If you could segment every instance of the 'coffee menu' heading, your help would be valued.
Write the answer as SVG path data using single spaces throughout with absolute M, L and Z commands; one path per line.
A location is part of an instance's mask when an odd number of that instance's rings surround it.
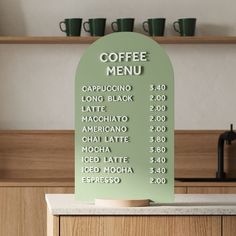
M 144 70 L 143 65 L 127 65 L 127 61 L 128 62 L 146 62 L 149 60 L 148 56 L 148 52 L 144 51 L 140 52 L 108 52 L 110 53 L 105 52 L 101 53 L 99 57 L 100 61 L 103 63 L 119 63 L 119 65 L 115 66 L 107 66 L 106 69 L 106 75 L 109 76 L 138 76 L 142 74 Z M 121 64 L 122 62 L 126 63 L 126 65 Z

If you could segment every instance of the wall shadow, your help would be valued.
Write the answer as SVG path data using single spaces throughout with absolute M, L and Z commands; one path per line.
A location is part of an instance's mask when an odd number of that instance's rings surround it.
M 3 36 L 11 36 L 22 35 L 26 35 L 26 26 L 24 18 L 24 13 L 22 9 L 22 5 L 21 1 L 17 0 L 1 0 L 0 3 L 0 35 Z
M 205 24 L 197 23 L 196 28 L 196 35 L 228 35 L 232 35 L 232 27 L 228 25 L 222 24 L 223 25 L 217 24 Z

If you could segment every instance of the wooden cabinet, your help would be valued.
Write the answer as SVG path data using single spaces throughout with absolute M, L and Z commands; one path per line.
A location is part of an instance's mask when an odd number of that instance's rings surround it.
M 51 216 L 51 230 L 48 231 L 48 236 L 78 236 L 76 235 L 85 236 L 128 236 L 181 236 L 185 235 L 198 236 L 236 236 L 236 216 L 78 216 Z M 57 218 L 54 221 L 54 231 L 53 228 L 53 218 Z
M 47 236 L 118 236 L 185 236 L 183 235 L 190 236 L 221 236 L 221 217 L 219 216 L 146 216 L 60 216 L 59 234 L 50 234 Z
M 30 186 L 17 186 L 9 184 L 5 186 L 0 186 L 0 235 L 13 236 L 46 236 L 46 210 L 45 193 L 74 193 L 73 182 L 70 186 L 60 187 L 58 183 L 54 183 L 47 187 L 43 186 L 37 186 L 38 183 L 27 184 Z M 220 193 L 224 194 L 231 193 L 236 193 L 236 187 L 234 186 L 202 186 L 188 186 L 186 183 L 186 186 L 179 186 L 175 187 L 175 193 L 180 193 L 184 194 L 187 193 L 191 194 L 200 193 Z M 236 232 L 235 221 L 226 217 L 223 222 L 232 232 Z M 122 220 L 120 219 L 117 223 L 121 224 Z M 164 218 L 159 221 L 161 222 L 165 222 Z M 171 223 L 171 225 L 175 224 L 175 220 Z M 197 219 L 200 225 L 201 220 Z M 104 219 L 101 218 L 101 224 Z M 116 218 L 110 220 L 113 222 Z M 92 219 L 86 218 L 87 221 Z M 134 221 L 138 222 L 139 218 Z M 133 223 L 133 219 L 129 221 Z M 74 221 L 70 221 L 72 225 Z M 140 229 L 142 233 L 144 229 Z M 64 219 L 64 217 L 62 222 L 68 218 Z M 75 228 L 77 224 L 75 221 Z M 124 220 L 129 218 L 123 218 Z M 226 234 L 227 236 L 231 234 Z
M 0 236 L 46 236 L 46 219 L 47 215 L 46 210 L 45 193 L 71 193 L 74 191 L 72 187 L 0 187 Z
M 3 187 L 5 188 L 0 188 L 0 235 L 15 235 L 17 236 L 22 235 L 21 232 L 21 226 L 24 219 L 21 213 L 23 213 L 22 203 L 21 196 L 21 189 L 19 188 L 15 188 Z
M 46 236 L 46 210 L 45 193 L 73 193 L 75 188 L 71 187 L 65 187 L 56 186 L 58 187 L 48 186 L 50 187 L 36 186 L 38 185 L 32 182 L 31 186 L 5 186 L 0 187 L 0 235 L 13 236 Z M 236 193 L 236 187 L 204 186 L 176 186 L 175 189 L 175 193 L 180 193 L 184 194 L 187 193 L 191 194 L 200 193 L 220 193 L 224 194 L 231 193 Z M 232 232 L 236 231 L 235 223 L 232 223 L 232 219 L 224 218 L 224 223 L 228 228 L 230 227 Z M 116 223 L 121 224 L 122 219 Z M 159 222 L 165 222 L 164 218 Z M 76 221 L 73 227 L 77 227 Z M 202 220 L 198 219 L 199 225 Z M 133 222 L 133 219 L 130 219 L 130 222 Z M 88 218 L 87 217 L 87 221 L 92 219 Z M 138 222 L 137 218 L 134 222 Z M 170 224 L 174 224 L 175 220 Z M 74 222 L 70 220 L 71 224 Z M 67 219 L 66 217 L 62 222 Z M 113 222 L 116 218 L 112 219 Z M 74 184 L 71 182 L 71 186 Z M 123 218 L 124 220 L 129 218 Z
M 212 195 L 204 194 L 200 196 L 196 194 L 189 196 L 180 194 L 176 196 L 177 205 L 167 205 L 138 208 L 120 208 L 114 207 L 110 208 L 98 206 L 91 207 L 90 205 L 80 204 L 74 199 L 73 195 L 68 195 L 48 194 L 46 197 L 47 200 L 48 212 L 47 218 L 48 236 L 129 236 L 210 236 L 223 236 L 234 235 L 236 222 L 235 195 L 228 196 L 228 203 L 224 195 L 219 196 L 218 194 Z M 219 208 L 218 203 L 221 203 Z
M 235 236 L 236 234 L 236 216 L 224 216 L 222 221 L 223 227 L 222 236 Z
M 10 187 L 6 187 L 0 187 L 0 235 L 13 236 L 46 236 L 46 210 L 45 193 L 74 193 L 74 187 L 41 187 L 43 186 L 36 187 Z M 186 187 L 178 187 L 174 189 L 176 193 L 186 193 Z

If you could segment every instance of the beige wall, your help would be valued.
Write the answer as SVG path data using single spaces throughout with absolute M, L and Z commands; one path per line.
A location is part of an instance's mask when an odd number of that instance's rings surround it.
M 88 45 L 0 45 L 0 129 L 73 129 L 74 125 L 74 76 L 76 67 L 82 54 Z M 123 0 L 118 1 L 104 0 L 97 1 L 85 0 L 76 1 L 56 0 L 47 1 L 25 0 L 1 0 L 0 5 L 0 35 L 64 35 L 58 29 L 58 22 L 65 17 L 82 17 L 86 19 L 90 17 L 107 17 L 108 25 L 114 18 L 130 16 L 136 18 L 136 31 L 140 31 L 140 23 L 148 17 L 167 17 L 166 35 L 174 35 L 171 24 L 176 18 L 189 16 L 198 18 L 198 24 L 197 35 L 209 34 L 236 35 L 236 2 L 232 0 L 221 1 L 217 0 L 200 1 L 190 0 L 171 1 L 163 0 L 140 1 L 134 0 L 127 1 Z M 236 45 L 164 45 L 172 61 L 175 73 L 175 119 L 176 129 L 225 129 L 231 121 L 236 124 L 236 78 L 235 74 L 236 68 Z M 109 32 L 111 27 L 107 27 Z

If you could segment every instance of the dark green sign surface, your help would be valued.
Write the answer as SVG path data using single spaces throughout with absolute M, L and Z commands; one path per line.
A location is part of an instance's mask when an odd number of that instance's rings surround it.
M 174 91 L 173 71 L 171 63 L 164 50 L 152 39 L 137 33 L 123 32 L 125 33 L 113 33 L 98 40 L 88 48 L 81 59 L 76 73 L 75 92 L 75 160 L 76 164 L 75 175 L 76 198 L 82 201 L 93 202 L 95 198 L 120 199 L 150 199 L 157 202 L 172 202 L 174 198 Z

